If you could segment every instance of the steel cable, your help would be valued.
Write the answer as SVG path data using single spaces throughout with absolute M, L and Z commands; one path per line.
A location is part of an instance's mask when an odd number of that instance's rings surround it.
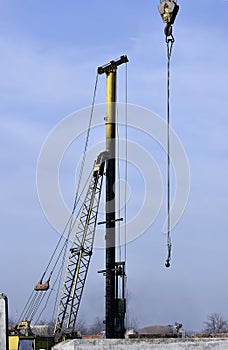
M 168 35 L 170 36 L 166 36 L 167 50 L 167 59 L 168 57 L 167 66 L 167 221 L 167 245 L 168 253 L 165 265 L 166 267 L 170 267 L 171 253 L 172 242 L 171 241 L 171 218 L 170 214 L 171 192 L 171 172 L 170 151 L 170 62 L 173 44 L 174 42 L 174 38 L 172 34 Z
M 68 233 L 67 237 L 59 254 L 49 275 L 48 282 L 52 275 L 60 257 L 64 249 L 67 245 L 69 238 L 75 223 L 76 219 L 74 221 L 74 213 L 76 208 L 78 204 L 82 193 L 84 192 L 87 183 L 86 181 L 81 194 L 79 195 L 80 186 L 83 172 L 86 159 L 86 154 L 88 146 L 90 132 L 94 110 L 95 105 L 96 95 L 98 80 L 98 73 L 96 76 L 95 84 L 92 101 L 89 123 L 87 131 L 81 166 L 79 175 L 79 179 L 75 198 L 73 207 L 71 215 L 60 237 L 48 263 L 42 276 L 40 280 L 41 284 L 54 258 L 62 240 L 65 233 L 68 227 L 69 227 Z M 42 294 L 40 296 L 33 290 L 19 318 L 19 320 L 24 318 L 28 319 L 32 317 L 33 318 L 43 299 Z

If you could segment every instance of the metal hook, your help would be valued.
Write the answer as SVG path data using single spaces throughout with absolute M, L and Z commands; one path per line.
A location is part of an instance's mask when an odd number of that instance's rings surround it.
M 164 33 L 166 36 L 167 37 L 172 36 L 173 38 L 172 33 L 172 24 L 171 26 L 168 22 L 164 29 Z
M 171 253 L 171 243 L 168 243 L 168 254 L 167 259 L 165 265 L 168 269 L 170 267 Z

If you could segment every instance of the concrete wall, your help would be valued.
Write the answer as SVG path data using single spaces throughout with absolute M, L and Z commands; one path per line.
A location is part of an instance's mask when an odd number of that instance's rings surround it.
M 0 349 L 3 350 L 8 350 L 8 302 L 7 298 L 4 294 L 0 293 Z
M 137 339 L 127 340 L 90 340 L 73 340 L 64 342 L 54 346 L 52 349 L 55 350 L 102 350 L 100 349 L 107 350 L 168 350 L 193 350 L 198 349 L 209 350 L 213 349 L 220 350 L 228 350 L 228 339 L 153 339 L 141 340 Z

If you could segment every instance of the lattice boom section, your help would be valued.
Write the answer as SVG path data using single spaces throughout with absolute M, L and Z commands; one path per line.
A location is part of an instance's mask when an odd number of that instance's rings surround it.
M 80 212 L 79 221 L 71 246 L 65 276 L 61 299 L 60 300 L 54 334 L 63 333 L 67 330 L 74 330 L 77 315 L 86 278 L 92 253 L 96 225 L 103 179 L 103 171 L 104 165 L 101 163 L 98 171 L 94 171 L 92 175 L 87 193 Z

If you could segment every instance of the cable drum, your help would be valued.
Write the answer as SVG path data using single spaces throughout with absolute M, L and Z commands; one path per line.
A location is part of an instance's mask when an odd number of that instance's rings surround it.
M 131 213 L 128 208 L 127 237 L 127 242 L 134 240 L 148 230 L 159 213 L 163 198 L 163 171 L 159 167 L 153 155 L 153 150 L 142 144 L 139 139 L 135 138 L 136 133 L 141 134 L 141 140 L 145 137 L 151 138 L 158 143 L 163 151 L 167 153 L 166 131 L 168 126 L 163 119 L 152 112 L 142 107 L 128 104 L 128 129 L 132 133 L 128 137 L 127 143 L 128 147 L 128 162 L 138 175 L 132 179 L 129 172 L 126 186 L 128 187 L 128 207 L 130 208 L 131 201 L 137 201 Z M 64 200 L 64 196 L 59 185 L 59 177 L 62 161 L 66 152 L 70 150 L 71 144 L 87 132 L 87 123 L 90 107 L 71 114 L 54 127 L 46 139 L 42 147 L 37 164 L 37 190 L 40 203 L 44 213 L 50 224 L 61 234 L 72 212 L 72 208 L 69 208 Z M 170 213 L 172 217 L 172 228 L 175 227 L 183 213 L 188 199 L 190 184 L 190 177 L 188 160 L 183 145 L 174 131 L 170 128 L 170 138 L 171 148 L 170 159 L 175 175 L 175 194 Z M 90 141 L 88 146 L 82 181 L 84 184 L 98 154 L 105 149 L 104 140 L 104 119 L 106 108 L 105 104 L 94 105 L 94 113 Z M 96 236 L 100 238 L 95 240 L 95 247 L 103 248 L 105 244 L 104 237 L 104 228 L 98 226 Z M 125 104 L 117 103 L 119 126 L 124 125 Z M 123 149 L 126 142 L 120 132 L 120 162 L 124 161 L 125 153 Z M 73 153 L 72 158 L 72 172 L 77 173 L 76 163 L 79 170 L 80 158 L 76 159 Z M 101 203 L 99 215 L 103 215 L 104 207 Z M 167 234 L 167 219 L 162 231 Z M 137 198 L 133 196 L 137 192 Z M 120 202 L 122 208 L 124 203 Z M 76 191 L 72 187 L 72 192 Z

